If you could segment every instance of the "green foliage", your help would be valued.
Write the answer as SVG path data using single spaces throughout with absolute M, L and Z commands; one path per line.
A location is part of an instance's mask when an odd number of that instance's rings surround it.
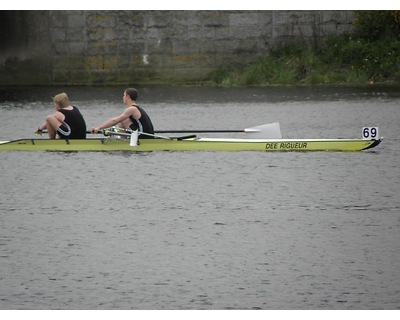
M 324 50 L 317 52 L 309 47 L 287 46 L 273 50 L 266 56 L 258 59 L 253 63 L 242 69 L 234 69 L 222 68 L 214 74 L 213 80 L 216 84 L 224 86 L 257 85 L 290 85 L 303 83 L 308 84 L 355 84 L 368 83 L 372 81 L 400 81 L 400 13 L 396 11 L 355 11 L 354 31 L 349 34 L 331 37 L 326 40 Z
M 334 56 L 329 55 L 339 67 L 345 70 L 350 70 L 365 73 L 369 79 L 379 80 L 379 81 L 387 79 L 399 72 L 400 42 L 391 40 L 386 38 L 387 39 L 372 42 L 370 41 L 360 39 L 356 40 L 350 39 L 345 43 L 338 47 L 332 49 Z
M 362 39 L 368 41 L 376 41 L 388 38 L 400 39 L 400 11 L 392 11 L 388 10 L 384 11 L 380 10 L 374 10 L 372 11 L 354 11 L 355 19 L 354 23 L 355 29 L 352 35 L 356 38 Z
M 230 70 L 224 67 L 220 67 L 213 73 L 212 77 L 212 81 L 218 84 L 223 84 L 225 80 L 229 78 L 230 76 L 229 71 Z

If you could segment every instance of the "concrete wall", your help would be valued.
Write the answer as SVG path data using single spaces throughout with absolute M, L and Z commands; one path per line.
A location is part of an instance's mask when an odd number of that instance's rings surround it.
M 209 78 L 215 69 L 224 65 L 242 65 L 266 54 L 272 48 L 291 43 L 306 44 L 315 47 L 321 47 L 326 36 L 332 34 L 338 35 L 351 30 L 353 17 L 351 11 L 5 11 L 0 12 L 3 30 L 0 34 L 0 85 L 13 84 L 76 85 L 96 84 L 100 85 L 164 83 L 190 84 L 197 83 Z

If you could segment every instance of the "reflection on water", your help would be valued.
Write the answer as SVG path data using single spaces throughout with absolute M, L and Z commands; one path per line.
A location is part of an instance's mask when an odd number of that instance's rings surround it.
M 400 181 L 398 164 L 399 148 L 399 93 L 392 88 L 374 92 L 369 88 L 272 88 L 267 89 L 175 88 L 141 88 L 139 102 L 149 111 L 158 129 L 200 128 L 233 129 L 279 121 L 285 137 L 361 137 L 361 127 L 377 125 L 385 139 L 373 152 L 347 153 L 175 152 L 158 152 L 138 154 L 110 153 L 0 152 L 0 223 L 2 227 L 0 238 L 1 273 L 0 278 L 0 309 L 398 309 L 400 280 L 399 263 L 400 226 L 398 188 Z M 62 88 L 27 88 L 0 92 L 0 138 L 34 137 L 33 131 L 52 109 L 50 97 Z M 122 111 L 122 88 L 72 88 L 66 88 L 74 103 L 80 108 L 90 126 Z
M 310 101 L 367 100 L 372 98 L 383 99 L 398 99 L 400 96 L 400 87 L 386 85 L 384 86 L 376 85 L 374 86 L 363 86 L 351 87 L 347 86 L 329 87 L 265 87 L 243 88 L 221 88 L 199 87 L 138 87 L 140 100 L 150 103 L 178 103 L 182 102 L 189 103 L 204 103 L 257 102 Z M 21 103 L 31 103 L 37 101 L 51 101 L 51 97 L 60 92 L 66 92 L 76 101 L 120 101 L 125 87 L 120 86 L 104 87 L 76 87 L 72 86 L 62 87 L 0 87 L 0 103 L 8 102 Z

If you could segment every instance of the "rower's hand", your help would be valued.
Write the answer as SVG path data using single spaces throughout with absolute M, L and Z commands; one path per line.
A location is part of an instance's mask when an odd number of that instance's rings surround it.
M 91 128 L 90 132 L 93 134 L 98 133 L 98 129 L 96 128 Z
M 44 130 L 42 130 L 39 128 L 33 133 L 42 135 L 43 131 Z

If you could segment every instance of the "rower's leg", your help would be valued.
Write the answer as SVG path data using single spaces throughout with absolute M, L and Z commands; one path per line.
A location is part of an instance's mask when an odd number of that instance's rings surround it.
M 55 116 L 51 115 L 50 115 L 46 117 L 46 124 L 48 132 L 49 138 L 51 139 L 55 139 L 56 134 L 57 130 L 61 125 L 62 124 Z

